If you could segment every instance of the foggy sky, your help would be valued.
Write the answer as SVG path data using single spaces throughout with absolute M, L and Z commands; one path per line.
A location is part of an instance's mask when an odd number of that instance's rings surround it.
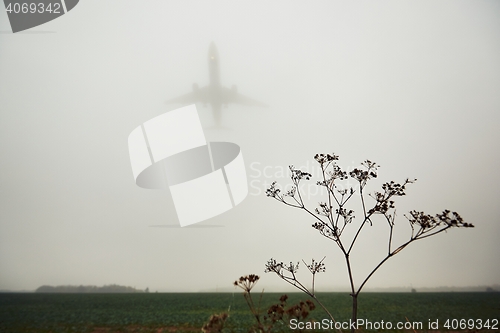
M 264 263 L 272 257 L 284 262 L 326 258 L 327 271 L 317 279 L 318 289 L 341 290 L 349 284 L 340 250 L 311 227 L 313 220 L 303 212 L 285 206 L 265 196 L 265 186 L 273 181 L 288 185 L 287 165 L 309 167 L 314 176 L 314 154 L 336 152 L 344 169 L 356 166 L 366 158 L 380 163 L 379 177 L 367 190 L 378 190 L 383 181 L 418 178 L 397 203 L 397 240 L 403 240 L 409 233 L 403 214 L 414 209 L 434 214 L 446 209 L 458 211 L 475 229 L 456 229 L 415 243 L 390 260 L 370 281 L 366 287 L 410 286 L 417 287 L 490 285 L 499 283 L 500 185 L 500 130 L 500 4 L 495 1 L 383 1 L 379 2 L 301 1 L 107 1 L 85 0 L 63 17 L 22 33 L 12 35 L 5 10 L 0 10 L 0 239 L 0 289 L 33 290 L 44 284 L 104 285 L 113 283 L 157 291 L 195 291 L 229 287 L 241 275 L 253 273 L 263 276 L 258 286 L 267 290 L 285 289 L 285 283 L 272 274 L 264 274 Z M 213 122 L 210 106 L 197 105 L 207 141 L 232 141 L 241 147 L 249 179 L 249 197 L 236 208 L 200 224 L 203 228 L 160 227 L 179 224 L 169 190 L 146 190 L 134 185 L 126 141 L 130 132 L 145 121 L 177 107 L 163 102 L 191 91 L 194 82 L 201 86 L 208 84 L 208 47 L 213 40 L 220 54 L 221 84 L 267 104 L 267 108 L 230 105 L 222 111 L 223 130 L 209 129 Z M 352 259 L 357 285 L 385 254 L 386 223 L 381 220 L 379 225 L 364 229 Z M 311 196 L 311 206 L 322 198 Z M 302 268 L 304 282 L 309 278 Z

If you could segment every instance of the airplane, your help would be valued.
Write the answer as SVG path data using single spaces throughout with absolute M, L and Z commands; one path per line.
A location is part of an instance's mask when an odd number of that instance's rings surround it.
M 195 82 L 192 87 L 193 91 L 173 99 L 166 101 L 167 104 L 192 104 L 200 102 L 205 106 L 210 103 L 216 126 L 220 126 L 221 108 L 226 107 L 230 103 L 251 106 L 267 107 L 267 105 L 258 101 L 245 96 L 239 93 L 235 84 L 230 89 L 222 86 L 220 82 L 220 68 L 218 52 L 215 43 L 211 41 L 208 54 L 209 76 L 209 85 L 201 88 Z

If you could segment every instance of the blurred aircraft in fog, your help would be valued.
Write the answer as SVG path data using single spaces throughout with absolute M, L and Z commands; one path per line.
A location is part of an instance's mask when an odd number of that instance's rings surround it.
M 208 53 L 209 71 L 209 85 L 201 88 L 195 83 L 193 85 L 193 91 L 173 99 L 166 101 L 167 104 L 193 104 L 198 102 L 203 103 L 205 107 L 208 103 L 211 105 L 216 126 L 220 125 L 221 110 L 222 106 L 226 107 L 229 103 L 246 105 L 249 106 L 259 106 L 263 107 L 268 106 L 263 103 L 257 101 L 238 93 L 236 85 L 232 85 L 231 89 L 221 86 L 220 81 L 220 66 L 218 53 L 214 42 L 211 42 Z

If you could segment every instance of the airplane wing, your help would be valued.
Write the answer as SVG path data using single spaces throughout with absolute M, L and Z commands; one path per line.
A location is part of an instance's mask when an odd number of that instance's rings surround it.
M 266 104 L 251 98 L 238 93 L 235 86 L 234 85 L 232 89 L 224 88 L 226 87 L 221 87 L 221 96 L 222 104 L 227 104 L 231 103 L 234 104 L 238 104 L 250 106 L 267 107 L 267 105 Z
M 252 106 L 267 107 L 267 105 L 251 98 L 238 93 L 236 88 L 234 85 L 231 89 L 223 87 L 215 87 L 207 86 L 200 88 L 195 84 L 193 86 L 193 91 L 173 99 L 167 100 L 165 104 L 189 104 L 200 103 L 216 105 L 238 104 Z
M 210 103 L 211 99 L 209 87 L 208 86 L 200 88 L 195 84 L 193 86 L 193 91 L 175 98 L 166 101 L 165 104 L 194 104 L 199 102 L 204 103 Z

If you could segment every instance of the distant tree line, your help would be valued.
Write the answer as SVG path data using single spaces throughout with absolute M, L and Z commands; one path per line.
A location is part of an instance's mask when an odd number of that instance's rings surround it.
M 63 286 L 51 286 L 45 285 L 41 286 L 34 291 L 40 293 L 148 293 L 150 288 L 146 288 L 146 290 L 141 290 L 133 288 L 134 287 L 115 285 L 117 284 L 111 284 L 100 287 L 96 286 L 82 286 L 84 285 L 76 286 L 67 285 Z

